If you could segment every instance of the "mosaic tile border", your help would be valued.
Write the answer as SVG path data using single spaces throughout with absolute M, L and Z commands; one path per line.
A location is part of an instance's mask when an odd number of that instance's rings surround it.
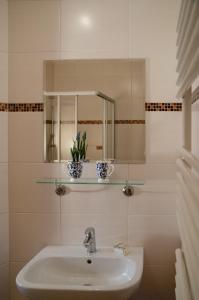
M 145 120 L 115 120 L 115 124 L 145 124 Z
M 78 124 L 83 125 L 99 125 L 103 124 L 103 121 L 101 120 L 78 120 Z
M 146 102 L 145 105 L 145 111 L 182 111 L 182 103 L 180 102 L 168 103 L 162 102 L 164 103 L 156 102 Z
M 42 103 L 0 103 L 0 111 L 11 112 L 42 112 L 44 109 L 44 104 Z M 150 102 L 146 102 L 145 105 L 145 111 L 182 111 L 182 103 L 178 102 L 170 103 Z M 143 120 L 117 120 L 117 124 L 142 124 Z M 101 120 L 94 120 L 97 123 L 93 123 L 93 120 L 91 120 L 92 124 L 97 124 L 99 123 L 97 122 Z M 87 123 L 80 123 L 83 124 L 89 124 Z M 198 99 L 198 94 L 196 96 Z
M 43 112 L 44 108 L 44 104 L 42 103 L 10 103 L 8 104 L 9 112 Z
M 114 124 L 145 124 L 145 120 L 134 120 L 130 119 L 132 120 L 115 120 Z M 103 124 L 103 121 L 101 120 L 78 120 L 78 124 L 83 125 L 99 125 Z M 68 121 L 61 121 L 61 124 L 75 124 L 75 121 L 70 120 Z M 46 120 L 45 124 L 51 125 L 52 123 L 52 121 L 50 120 Z M 111 124 L 111 120 L 110 121 L 109 119 L 108 124 Z M 55 120 L 53 123 L 56 124 Z
M 0 111 L 9 112 L 43 112 L 44 108 L 44 104 L 42 103 L 0 103 Z
M 3 112 L 8 112 L 8 103 L 0 103 L 0 111 Z
M 136 120 L 130 119 L 132 120 L 115 120 L 114 124 L 145 124 L 145 120 Z M 90 125 L 88 124 L 94 125 L 103 124 L 103 121 L 101 120 L 80 120 L 79 119 L 78 124 L 82 125 L 83 124 Z M 107 124 L 111 124 L 111 120 L 108 120 Z

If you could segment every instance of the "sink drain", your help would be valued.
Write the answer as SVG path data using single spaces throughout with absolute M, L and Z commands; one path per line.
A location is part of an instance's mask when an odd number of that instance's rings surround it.
M 87 263 L 90 264 L 92 263 L 92 260 L 91 259 L 87 259 Z

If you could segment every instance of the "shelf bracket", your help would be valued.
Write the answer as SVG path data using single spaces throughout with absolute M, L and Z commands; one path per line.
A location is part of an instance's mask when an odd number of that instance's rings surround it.
M 55 187 L 56 185 L 55 192 L 58 196 L 64 196 L 66 193 L 66 186 L 62 184 L 57 184 L 56 182 Z
M 134 189 L 132 185 L 130 185 L 127 181 L 125 185 L 122 190 L 122 191 L 124 195 L 129 197 L 134 195 Z

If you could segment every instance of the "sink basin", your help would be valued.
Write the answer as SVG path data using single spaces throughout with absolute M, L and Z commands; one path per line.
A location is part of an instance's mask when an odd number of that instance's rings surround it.
M 41 251 L 31 260 L 24 267 L 17 276 L 16 281 L 17 286 L 20 292 L 25 295 L 28 299 L 37 300 L 64 300 L 68 299 L 73 300 L 112 300 L 124 300 L 129 298 L 137 289 L 141 280 L 143 269 L 143 248 L 128 248 L 128 255 L 124 256 L 122 249 L 116 249 L 109 247 L 99 248 L 96 253 L 88 256 L 84 247 L 53 246 L 48 246 Z

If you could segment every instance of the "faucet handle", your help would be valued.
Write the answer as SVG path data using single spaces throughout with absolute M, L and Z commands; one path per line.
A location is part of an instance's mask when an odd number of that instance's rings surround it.
M 129 251 L 128 250 L 127 244 L 126 246 L 123 242 L 119 242 L 117 243 L 113 246 L 114 248 L 122 250 L 124 256 L 128 255 Z
M 121 248 L 125 245 L 121 242 L 118 242 L 112 246 L 115 248 Z
M 114 244 L 115 245 L 112 247 L 117 248 L 121 249 L 126 247 L 126 245 L 122 242 L 116 242 L 118 243 Z

